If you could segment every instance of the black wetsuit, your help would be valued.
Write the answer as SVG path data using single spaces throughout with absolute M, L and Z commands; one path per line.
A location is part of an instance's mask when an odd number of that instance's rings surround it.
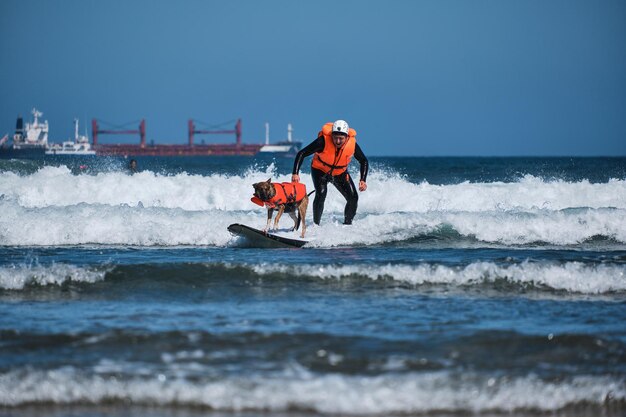
M 314 185 L 316 191 L 313 203 L 313 218 L 315 223 L 319 225 L 324 208 L 324 204 L 327 193 L 327 185 L 330 180 L 347 201 L 344 212 L 344 224 L 351 224 L 352 220 L 356 213 L 358 202 L 358 197 L 357 190 L 347 170 L 341 174 L 332 176 L 325 172 L 315 168 L 311 168 L 311 174 Z M 325 141 L 323 136 L 321 136 L 300 151 L 296 156 L 294 164 L 293 173 L 295 176 L 299 172 L 303 159 L 315 153 L 323 152 L 325 145 Z M 360 180 L 366 181 L 368 170 L 368 161 L 358 144 L 355 144 L 355 150 L 354 157 L 360 162 Z

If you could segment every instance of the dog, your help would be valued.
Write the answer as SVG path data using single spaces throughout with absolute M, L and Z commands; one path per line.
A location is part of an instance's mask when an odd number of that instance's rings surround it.
M 274 209 L 278 210 L 274 223 L 273 230 L 278 229 L 278 223 L 283 213 L 287 212 L 294 221 L 294 226 L 292 230 L 298 230 L 301 222 L 302 227 L 301 234 L 301 238 L 304 238 L 306 231 L 306 225 L 305 218 L 309 200 L 305 185 L 301 183 L 272 183 L 271 178 L 266 181 L 254 183 L 254 196 L 250 201 L 267 208 L 267 221 L 265 229 L 263 231 L 267 233 L 271 223 Z

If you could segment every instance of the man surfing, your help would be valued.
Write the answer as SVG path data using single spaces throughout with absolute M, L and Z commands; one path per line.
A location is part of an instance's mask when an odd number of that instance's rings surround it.
M 347 200 L 344 212 L 344 224 L 350 225 L 356 213 L 358 202 L 358 195 L 352 179 L 346 170 L 353 156 L 360 162 L 360 172 L 359 191 L 364 192 L 367 188 L 366 178 L 368 170 L 368 161 L 360 147 L 356 142 L 356 131 L 350 128 L 347 122 L 343 120 L 338 120 L 333 123 L 326 123 L 318 135 L 317 139 L 301 150 L 296 156 L 292 176 L 292 182 L 300 182 L 299 172 L 303 159 L 308 156 L 315 154 L 312 160 L 311 174 L 315 189 L 315 197 L 313 203 L 313 217 L 315 224 L 319 225 L 324 208 L 324 204 L 327 193 L 327 185 L 330 181 L 343 196 Z

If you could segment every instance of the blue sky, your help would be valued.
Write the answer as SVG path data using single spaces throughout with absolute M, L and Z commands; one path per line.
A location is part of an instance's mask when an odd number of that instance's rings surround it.
M 13 131 L 17 114 L 26 115 L 36 105 L 51 124 L 50 140 L 61 141 L 73 135 L 72 118 L 79 117 L 83 123 L 95 117 L 118 125 L 146 118 L 148 139 L 160 143 L 186 142 L 188 118 L 215 124 L 242 117 L 244 142 L 262 142 L 265 122 L 270 122 L 272 140 L 284 139 L 288 121 L 294 125 L 294 136 L 308 143 L 326 121 L 342 118 L 358 131 L 358 140 L 367 155 L 574 155 L 626 155 L 626 1 L 534 1 L 212 1 L 59 1 L 1 0 L 0 9 L 0 136 Z M 233 136 L 206 138 L 225 142 L 234 140 Z M 116 143 L 121 137 L 105 136 L 102 140 Z M 138 142 L 138 138 L 127 137 L 124 142 Z

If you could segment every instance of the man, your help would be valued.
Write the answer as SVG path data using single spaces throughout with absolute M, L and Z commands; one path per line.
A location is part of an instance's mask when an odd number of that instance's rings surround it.
M 343 120 L 338 120 L 333 123 L 326 123 L 322 128 L 317 139 L 301 150 L 296 156 L 292 176 L 292 182 L 299 182 L 299 172 L 303 159 L 310 155 L 315 154 L 312 160 L 311 174 L 316 193 L 313 203 L 313 218 L 315 223 L 319 225 L 324 208 L 324 204 L 327 193 L 327 185 L 330 181 L 339 191 L 347 201 L 344 212 L 344 224 L 351 224 L 357 210 L 358 196 L 355 186 L 347 170 L 349 164 L 353 156 L 360 162 L 360 174 L 359 189 L 362 193 L 367 189 L 366 178 L 368 170 L 368 161 L 356 141 L 356 131 L 348 126 L 347 122 Z
M 131 174 L 133 174 L 138 173 L 138 169 L 137 162 L 135 159 L 131 159 L 129 165 L 129 170 Z

